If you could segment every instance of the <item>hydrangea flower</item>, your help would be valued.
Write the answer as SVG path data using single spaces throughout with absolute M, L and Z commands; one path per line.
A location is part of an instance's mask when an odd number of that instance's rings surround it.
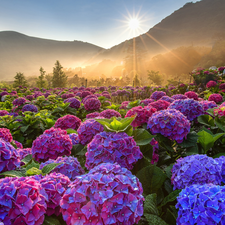
M 127 107 L 130 102 L 131 101 L 125 101 L 121 103 L 120 109 L 127 109 Z M 154 100 L 153 99 L 153 101 L 154 101 Z
M 223 98 L 221 94 L 211 94 L 208 99 L 208 101 L 214 101 L 215 103 L 219 103 L 223 101 Z
M 69 136 L 72 141 L 72 145 L 76 145 L 79 144 L 80 141 L 79 138 L 78 134 L 74 133 L 70 133 L 72 134 L 69 134 Z
M 159 146 L 157 141 L 153 138 L 150 143 L 150 146 L 151 144 L 153 148 L 152 161 L 151 159 L 151 164 L 154 164 L 158 162 L 159 158 L 158 149 L 159 151 Z
M 214 87 L 218 84 L 214 81 L 212 80 L 208 82 L 207 81 L 206 87 L 209 88 Z
M 180 112 L 177 110 L 173 109 L 167 110 L 158 111 L 151 116 L 148 121 L 147 128 L 148 130 L 149 128 L 153 135 L 159 133 L 166 137 L 170 139 L 175 140 L 180 144 L 190 131 L 190 123 L 186 117 Z
M 136 143 L 132 137 L 123 132 L 119 133 L 109 132 L 101 132 L 94 137 L 92 141 L 88 144 L 87 149 L 85 166 L 89 169 L 91 169 L 96 166 L 104 162 L 117 163 L 121 166 L 126 168 L 130 170 L 133 168 L 133 164 L 143 157 L 139 147 Z
M 68 115 L 61 117 L 59 119 L 58 118 L 54 126 L 56 128 L 62 128 L 60 129 L 65 130 L 71 128 L 75 130 L 77 130 L 81 124 L 81 120 L 77 117 L 73 115 Z
M 86 100 L 90 99 L 91 98 L 99 99 L 98 98 L 96 95 L 92 94 L 90 95 L 89 95 L 82 99 L 82 103 L 84 104 Z
M 20 142 L 19 142 L 15 140 L 13 140 L 17 147 L 17 148 L 21 148 L 22 150 L 23 146 Z
M 1 198 L 0 205 L 0 221 L 7 225 L 16 225 L 23 224 L 38 225 L 43 224 L 44 219 L 44 215 L 46 212 L 47 207 L 46 202 L 49 199 L 44 189 L 38 181 L 31 177 L 27 177 L 15 178 L 6 177 L 6 178 L 0 180 L 0 200 Z
M 85 145 L 86 145 L 91 142 L 91 141 L 95 135 L 103 131 L 104 129 L 103 125 L 102 125 L 95 120 L 93 119 L 89 119 L 85 121 L 81 124 L 81 125 L 78 130 L 77 130 L 80 142 L 80 144 Z M 100 119 L 103 117 L 96 117 Z
M 90 111 L 94 111 L 92 110 L 97 111 L 100 109 L 101 105 L 101 103 L 98 99 L 94 98 L 90 98 L 88 99 L 84 102 L 84 106 L 85 110 Z
M 178 110 L 184 115 L 191 121 L 198 117 L 199 116 L 203 114 L 204 114 L 203 108 L 200 102 L 196 101 L 192 99 L 186 99 L 182 100 L 177 100 L 170 104 L 171 105 L 167 108 L 170 109 L 174 109 Z
M 112 109 L 107 109 L 103 111 L 99 114 L 101 115 L 99 116 L 109 119 L 115 116 L 116 117 L 121 117 L 121 114 L 118 112 Z
M 33 156 L 36 161 L 41 162 L 45 161 L 49 159 L 55 159 L 59 156 L 70 155 L 71 153 L 72 146 L 72 142 L 69 136 L 65 130 L 61 130 L 60 128 L 51 128 L 47 130 L 41 135 L 33 141 L 32 146 L 32 152 Z
M 26 99 L 22 97 L 19 97 L 13 101 L 13 105 L 16 106 L 20 106 L 26 103 L 28 101 Z
M 22 112 L 29 111 L 34 112 L 38 112 L 38 108 L 34 105 L 30 104 L 27 104 L 23 106 L 22 111 Z
M 177 95 L 173 95 L 172 98 L 176 100 L 183 99 L 188 99 L 188 97 L 182 94 L 175 94 Z
M 45 190 L 48 196 L 47 207 L 46 215 L 50 216 L 54 214 L 57 216 L 61 215 L 60 214 L 60 208 L 59 204 L 61 199 L 65 192 L 71 182 L 69 178 L 66 176 L 60 173 L 57 173 L 53 172 L 43 177 L 40 181 L 40 183 Z
M 66 98 L 68 99 L 64 100 L 64 103 L 70 103 L 69 107 L 77 109 L 80 108 L 81 104 L 79 100 L 77 98 L 71 97 L 73 98 Z
M 225 106 L 223 106 L 221 105 L 218 109 L 214 109 L 214 115 L 219 117 L 220 118 L 225 116 Z
M 63 157 L 58 157 L 56 160 L 50 159 L 47 161 L 43 163 L 41 163 L 40 168 L 41 170 L 45 166 L 52 163 L 63 163 L 59 165 L 55 168 L 55 169 L 51 171 L 51 173 L 56 172 L 56 173 L 60 173 L 66 176 L 72 181 L 78 176 L 84 174 L 85 172 L 81 166 L 78 160 L 73 156 L 67 156 Z
M 77 177 L 73 183 L 69 187 L 63 196 L 60 202 L 61 210 L 64 219 L 68 225 L 79 224 L 94 225 L 113 224 L 130 225 L 137 224 L 143 214 L 143 201 L 144 199 L 142 195 L 143 191 L 142 186 L 137 177 L 136 177 L 128 170 L 119 166 L 118 164 L 103 163 L 93 169 L 87 174 Z
M 211 184 L 206 184 L 202 185 L 192 185 L 182 190 L 177 198 L 176 208 L 179 209 L 178 214 L 177 221 L 177 225 L 190 224 L 207 225 L 212 224 L 219 225 L 223 225 L 225 221 L 224 212 L 225 208 L 224 204 L 225 198 L 225 187 L 215 185 Z
M 174 186 L 174 190 L 177 189 L 182 189 L 193 184 L 198 184 L 202 185 L 208 183 L 212 183 L 216 185 L 220 185 L 222 180 L 221 173 L 221 165 L 212 158 L 205 155 L 199 155 L 197 154 L 195 155 L 186 156 L 185 158 L 181 158 L 177 160 L 172 169 L 172 174 L 171 181 Z
M 87 119 L 99 117 L 100 115 L 100 113 L 98 112 L 92 112 L 94 113 L 90 113 L 86 115 L 86 117 Z
M 170 102 L 162 100 L 158 100 L 154 102 L 148 104 L 148 106 L 152 106 L 154 108 L 158 110 L 156 111 L 164 110 L 168 108 L 170 104 Z
M 84 98 L 89 95 L 91 95 L 93 94 L 89 91 L 83 91 L 81 94 L 81 98 Z
M 1 137 L 0 140 L 0 173 L 7 171 L 13 170 L 20 166 L 20 159 L 19 154 L 15 148 L 8 142 L 4 141 Z
M 209 108 L 213 108 L 217 107 L 217 105 L 214 101 L 210 101 L 204 100 L 199 102 L 202 106 L 204 111 L 206 112 Z
M 13 138 L 11 134 L 9 129 L 5 128 L 0 128 L 0 139 L 1 137 L 4 141 L 8 142 L 12 142 Z
M 162 100 L 169 102 L 170 103 L 171 103 L 176 100 L 171 97 L 167 96 L 164 96 L 159 99 Z
M 152 93 L 150 97 L 152 99 L 156 100 L 156 101 L 160 99 L 161 97 L 166 96 L 166 93 L 162 91 L 156 91 Z
M 24 159 L 26 156 L 32 154 L 32 149 L 30 148 L 19 148 L 17 149 L 16 149 L 20 157 L 20 160 Z
M 224 90 L 225 88 L 225 83 L 223 83 L 219 85 L 219 89 Z
M 191 99 L 197 100 L 198 102 L 198 94 L 193 91 L 189 91 L 184 94 L 184 95 Z
M 0 110 L 0 116 L 4 116 L 8 114 L 9 114 L 9 112 L 5 110 Z
M 154 102 L 154 99 L 145 99 L 140 102 L 140 103 L 145 105 L 143 106 L 147 106 L 149 103 Z
M 218 163 L 219 163 L 219 164 L 221 168 L 221 170 L 222 182 L 225 183 L 225 156 L 221 156 L 218 158 L 213 159 Z
M 156 110 L 155 111 L 153 110 L 154 111 L 148 110 L 145 106 L 144 108 L 141 106 L 136 106 L 129 110 L 128 111 L 125 116 L 125 118 L 127 117 L 131 117 L 135 115 L 136 115 L 136 116 L 132 123 L 130 124 L 134 127 L 138 127 L 144 125 L 152 115 Z

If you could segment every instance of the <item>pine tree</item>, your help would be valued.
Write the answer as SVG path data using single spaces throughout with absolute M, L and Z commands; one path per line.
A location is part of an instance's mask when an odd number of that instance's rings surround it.
M 26 86 L 27 84 L 27 82 L 24 75 L 22 74 L 24 73 L 18 72 L 14 78 L 15 79 L 14 82 L 13 86 L 16 87 L 22 86 Z
M 40 75 L 37 80 L 37 87 L 42 88 L 44 88 L 46 85 L 46 81 L 44 80 L 46 72 L 45 70 L 44 72 L 44 70 L 41 66 L 40 68 L 39 72 L 40 70 Z
M 67 82 L 67 77 L 65 73 L 64 73 L 62 69 L 63 69 L 63 68 L 58 60 L 57 60 L 55 64 L 55 67 L 53 67 L 53 73 L 52 84 L 53 88 L 58 87 L 65 87 Z

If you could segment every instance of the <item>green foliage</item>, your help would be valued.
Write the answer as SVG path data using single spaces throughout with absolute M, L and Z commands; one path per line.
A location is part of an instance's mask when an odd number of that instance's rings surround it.
M 148 71 L 148 79 L 152 81 L 157 85 L 161 85 L 163 80 L 162 76 L 159 74 L 159 71 L 155 71 L 153 70 L 149 71 L 148 69 L 147 73 Z

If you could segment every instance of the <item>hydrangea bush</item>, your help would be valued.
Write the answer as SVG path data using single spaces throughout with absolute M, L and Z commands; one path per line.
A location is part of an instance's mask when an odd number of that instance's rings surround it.
M 81 124 L 81 120 L 77 117 L 73 115 L 68 115 L 61 117 L 59 119 L 58 118 L 54 126 L 56 128 L 62 128 L 60 129 L 65 130 L 71 128 L 75 130 L 77 130 Z

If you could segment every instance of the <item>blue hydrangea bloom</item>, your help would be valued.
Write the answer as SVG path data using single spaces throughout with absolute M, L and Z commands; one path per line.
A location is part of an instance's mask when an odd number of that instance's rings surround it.
M 29 111 L 34 112 L 38 112 L 38 108 L 34 105 L 30 104 L 27 104 L 23 106 L 22 111 L 22 112 Z

